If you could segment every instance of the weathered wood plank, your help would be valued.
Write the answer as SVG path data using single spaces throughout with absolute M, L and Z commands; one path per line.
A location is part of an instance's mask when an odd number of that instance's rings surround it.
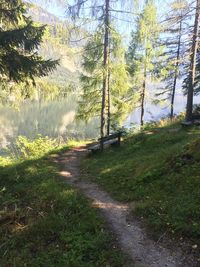
M 98 139 L 99 143 L 97 144 L 92 145 L 88 147 L 88 150 L 94 153 L 100 150 L 101 149 L 101 145 L 100 145 L 103 140 L 103 143 L 104 147 L 108 147 L 110 145 L 120 145 L 121 139 L 121 135 L 122 137 L 123 132 L 116 132 L 118 133 L 114 133 L 108 136 L 103 137 Z
M 109 140 L 104 142 L 104 147 L 108 147 L 110 145 L 119 144 L 118 140 L 114 139 L 115 140 Z M 100 150 L 100 144 L 95 144 L 95 145 L 88 147 L 88 150 L 92 152 L 96 152 Z
M 183 126 L 187 126 L 185 127 L 189 126 L 192 126 L 193 124 L 193 122 L 191 121 L 184 121 L 180 124 Z

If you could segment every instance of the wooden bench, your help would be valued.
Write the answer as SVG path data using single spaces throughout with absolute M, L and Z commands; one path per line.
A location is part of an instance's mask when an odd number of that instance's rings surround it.
M 101 150 L 101 142 L 103 142 L 103 146 L 104 148 L 109 146 L 110 145 L 117 145 L 119 146 L 121 142 L 121 137 L 123 133 L 123 132 L 119 131 L 121 132 L 117 132 L 109 135 L 102 138 L 99 138 L 98 141 L 100 141 L 96 144 L 89 146 L 88 149 L 90 151 L 93 153 L 94 153 Z
M 181 121 L 181 126 L 186 127 L 192 126 L 193 124 L 193 122 L 191 121 L 183 121 L 182 123 Z
M 191 121 L 184 121 L 180 124 L 184 127 L 193 126 L 194 125 L 198 125 L 199 127 L 200 123 L 200 115 L 197 115 L 193 114 L 192 119 Z

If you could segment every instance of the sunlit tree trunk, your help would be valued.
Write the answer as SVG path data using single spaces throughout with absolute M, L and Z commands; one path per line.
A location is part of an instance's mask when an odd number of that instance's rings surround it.
M 194 85 L 195 80 L 196 64 L 197 53 L 198 45 L 199 24 L 200 12 L 200 0 L 197 0 L 196 3 L 196 10 L 194 26 L 193 35 L 192 45 L 191 52 L 190 66 L 189 73 L 189 82 L 187 96 L 186 117 L 186 121 L 192 121 L 193 103 Z
M 180 21 L 179 32 L 178 44 L 177 51 L 177 55 L 175 68 L 175 72 L 173 85 L 171 99 L 171 106 L 170 119 L 172 120 L 174 116 L 174 103 L 176 88 L 178 76 L 180 60 L 180 54 L 181 42 L 182 26 L 182 20 Z
M 145 111 L 144 107 L 145 103 L 146 85 L 147 72 L 146 57 L 145 59 L 144 68 L 144 72 L 143 85 L 141 95 L 141 113 L 140 124 L 141 128 L 144 124 L 144 109 Z M 146 56 L 147 58 L 147 54 L 146 52 Z
M 101 138 L 100 147 L 102 151 L 103 149 L 103 143 L 102 139 L 105 135 L 106 131 L 106 94 L 108 86 L 108 65 L 109 47 L 109 8 L 110 0 L 105 0 L 105 18 L 104 25 L 105 29 L 104 40 L 104 57 L 103 62 L 104 72 L 102 92 L 102 97 L 101 116 L 101 128 L 100 130 Z
M 111 118 L 111 114 L 110 107 L 111 109 L 110 104 L 111 104 L 110 97 L 110 70 L 108 70 L 108 81 L 107 96 L 107 100 L 108 104 L 107 111 L 107 135 L 111 134 L 110 133 L 110 128 Z

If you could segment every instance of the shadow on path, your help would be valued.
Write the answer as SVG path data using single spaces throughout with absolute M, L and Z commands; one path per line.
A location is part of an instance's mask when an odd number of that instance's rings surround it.
M 139 222 L 127 220 L 127 218 L 131 210 L 128 204 L 123 204 L 112 199 L 109 194 L 102 190 L 94 183 L 81 179 L 81 175 L 79 170 L 80 160 L 87 155 L 87 151 L 85 147 L 81 147 L 65 152 L 54 159 L 56 162 L 62 164 L 62 171 L 60 171 L 60 175 L 65 179 L 67 183 L 81 190 L 83 194 L 91 200 L 93 206 L 99 209 L 104 218 L 105 219 L 118 240 L 119 246 L 125 254 L 129 255 L 133 262 L 135 267 L 195 267 L 194 261 L 187 258 L 181 250 L 177 248 L 177 251 L 172 251 L 165 248 L 159 243 L 149 239 L 146 234 L 145 231 Z

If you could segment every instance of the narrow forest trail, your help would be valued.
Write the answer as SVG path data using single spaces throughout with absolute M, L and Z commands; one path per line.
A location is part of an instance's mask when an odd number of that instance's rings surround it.
M 80 161 L 87 153 L 86 147 L 80 147 L 63 153 L 54 158 L 55 162 L 61 164 L 61 168 L 60 175 L 65 179 L 67 183 L 81 190 L 82 193 L 91 200 L 92 206 L 98 208 L 108 225 L 110 229 L 114 234 L 120 248 L 132 261 L 134 267 L 187 267 L 197 266 L 191 260 L 188 264 L 188 260 L 180 250 L 181 249 L 172 250 L 164 248 L 160 242 L 155 242 L 148 238 L 143 227 L 137 221 L 130 219 L 129 215 L 131 210 L 129 204 L 123 204 L 112 199 L 109 194 L 102 190 L 94 183 L 81 179 L 81 175 L 79 165 L 80 165 Z

